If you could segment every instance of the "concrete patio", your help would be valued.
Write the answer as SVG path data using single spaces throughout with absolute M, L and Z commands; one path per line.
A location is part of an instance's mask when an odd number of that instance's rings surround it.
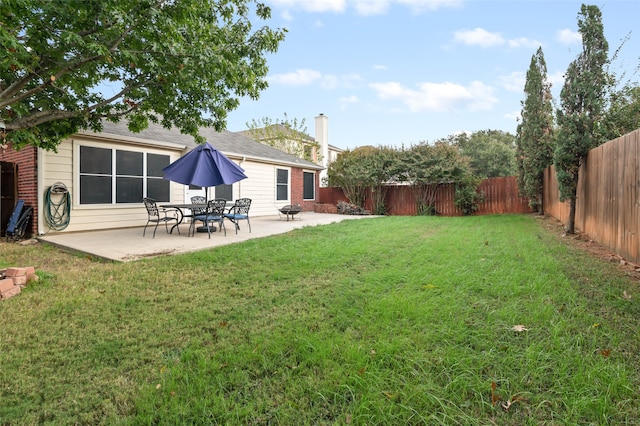
M 225 220 L 226 233 L 214 232 L 209 240 L 208 233 L 197 233 L 192 237 L 188 236 L 189 223 L 185 223 L 180 226 L 180 236 L 175 230 L 173 234 L 167 234 L 163 224 L 158 227 L 155 238 L 153 238 L 153 224 L 150 224 L 143 238 L 143 227 L 97 231 L 66 233 L 60 233 L 38 236 L 38 240 L 57 246 L 65 250 L 81 253 L 107 260 L 126 262 L 156 256 L 186 253 L 272 235 L 285 233 L 298 228 L 328 224 L 348 220 L 371 218 L 375 216 L 363 216 L 305 212 L 289 222 L 284 217 L 274 216 L 266 216 L 251 218 L 251 233 L 245 221 L 240 222 L 240 229 L 237 234 L 232 223 Z

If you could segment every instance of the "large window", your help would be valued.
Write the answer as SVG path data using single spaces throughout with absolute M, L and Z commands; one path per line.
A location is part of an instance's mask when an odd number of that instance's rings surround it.
M 303 172 L 303 200 L 315 200 L 315 173 L 309 172 Z
M 140 203 L 143 197 L 147 196 L 161 202 L 170 202 L 170 182 L 164 179 L 162 169 L 169 164 L 169 156 L 156 154 L 87 146 L 80 146 L 80 204 L 113 204 Z
M 285 169 L 276 169 L 276 201 L 285 201 L 289 199 L 289 170 Z

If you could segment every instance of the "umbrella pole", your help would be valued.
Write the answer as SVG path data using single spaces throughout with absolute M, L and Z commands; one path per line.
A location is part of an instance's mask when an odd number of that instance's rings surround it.
M 204 226 L 199 227 L 195 230 L 199 233 L 204 233 L 215 232 L 217 228 L 213 225 L 209 225 L 207 220 L 207 222 L 205 222 Z M 208 187 L 204 187 L 205 191 L 205 204 L 208 204 Z M 205 209 L 205 216 L 207 214 Z

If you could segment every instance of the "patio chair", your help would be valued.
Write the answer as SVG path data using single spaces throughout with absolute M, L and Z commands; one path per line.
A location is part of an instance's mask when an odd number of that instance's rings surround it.
M 179 222 L 178 211 L 177 209 L 159 208 L 155 200 L 151 198 L 146 197 L 143 199 L 148 215 L 148 219 L 143 232 L 143 238 L 145 235 L 147 226 L 151 223 L 155 223 L 155 226 L 153 234 L 153 238 L 155 238 L 157 228 L 160 223 L 164 222 L 168 234 L 169 232 L 168 223 L 173 221 L 177 222 L 175 227 L 178 229 L 178 234 L 180 234 L 180 230 L 177 225 Z
M 191 203 L 194 204 L 202 205 L 202 207 L 200 208 L 192 208 L 191 210 L 191 214 L 187 216 L 189 217 L 193 217 L 197 215 L 202 215 L 206 213 L 206 209 L 207 199 L 203 196 L 194 196 L 190 198 Z
M 240 198 L 235 201 L 235 204 L 228 209 L 227 213 L 224 214 L 225 218 L 229 219 L 235 226 L 237 235 L 239 227 L 239 220 L 246 220 L 248 224 L 249 230 L 251 233 L 251 228 L 249 216 L 249 211 L 251 204 L 252 199 L 246 198 Z
M 222 199 L 215 199 L 207 201 L 206 210 L 204 214 L 199 214 L 193 216 L 190 228 L 190 234 L 195 236 L 195 223 L 198 221 L 203 222 L 203 225 L 205 225 L 210 239 L 211 233 L 211 228 L 213 223 L 219 223 L 220 229 L 224 231 L 226 237 L 226 229 L 224 225 L 224 215 L 226 204 L 226 200 Z

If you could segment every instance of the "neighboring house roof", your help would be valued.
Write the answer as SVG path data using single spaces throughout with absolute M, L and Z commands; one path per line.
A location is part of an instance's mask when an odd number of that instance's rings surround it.
M 218 132 L 212 128 L 200 128 L 200 134 L 217 149 L 229 156 L 249 159 L 260 162 L 274 163 L 308 169 L 321 170 L 323 167 L 266 145 L 238 133 L 227 131 Z M 160 124 L 150 123 L 148 128 L 138 133 L 130 132 L 124 120 L 118 123 L 104 122 L 102 133 L 95 133 L 86 131 L 81 134 L 105 138 L 113 138 L 108 135 L 117 136 L 129 141 L 147 142 L 154 144 L 182 147 L 189 150 L 197 146 L 192 136 L 183 134 L 177 128 L 167 129 Z

